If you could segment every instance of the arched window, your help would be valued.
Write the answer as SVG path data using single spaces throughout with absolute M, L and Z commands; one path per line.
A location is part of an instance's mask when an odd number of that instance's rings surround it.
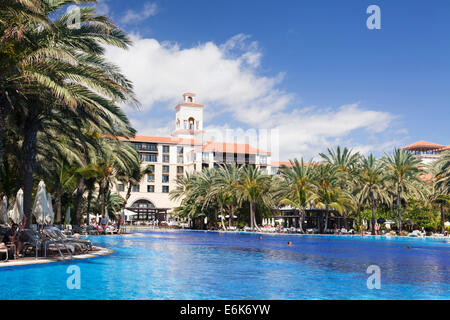
M 154 204 L 150 201 L 143 199 L 142 199 L 134 202 L 131 207 L 134 208 L 145 209 L 152 208 L 156 208 Z
M 194 130 L 195 119 L 192 117 L 191 116 L 188 120 L 189 126 L 189 130 Z
M 187 99 L 188 101 L 189 102 L 193 102 L 193 98 L 190 96 L 189 95 Z
M 141 199 L 134 202 L 129 209 L 135 213 L 136 213 L 136 217 L 131 220 L 155 220 L 157 211 L 155 205 L 150 201 L 143 199 Z

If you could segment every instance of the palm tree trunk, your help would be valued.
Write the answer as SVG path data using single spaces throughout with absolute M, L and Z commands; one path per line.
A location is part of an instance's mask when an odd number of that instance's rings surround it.
M 76 194 L 75 205 L 75 220 L 77 221 L 81 221 L 82 211 L 82 202 L 84 190 L 84 178 L 80 178 L 79 182 L 78 183 Z
M 373 193 L 371 191 L 370 196 L 371 200 L 372 216 L 371 228 L 372 230 L 372 235 L 375 235 L 375 201 Z
M 232 220 L 234 217 L 234 204 L 231 204 L 231 212 L 229 218 L 229 227 L 233 226 L 232 225 Z
M 101 203 L 100 214 L 103 217 L 105 215 L 106 195 L 106 188 L 105 186 L 104 188 L 102 183 L 100 183 L 99 194 Z
M 327 207 L 326 211 L 326 215 L 324 229 L 324 233 L 328 228 L 328 226 L 329 212 Z
M 298 210 L 300 211 L 300 221 L 299 225 L 300 231 L 303 235 L 304 232 L 303 227 L 303 222 L 304 220 L 305 210 L 303 209 Z
M 250 227 L 253 231 L 254 225 L 254 205 L 252 201 L 250 201 Z
M 26 223 L 25 227 L 29 229 L 31 222 L 32 198 L 33 180 L 33 176 L 36 160 L 36 155 L 37 133 L 40 126 L 40 122 L 39 119 L 25 125 L 25 130 L 24 139 L 22 147 L 22 159 L 23 181 L 23 194 L 24 196 L 23 201 L 24 214 L 26 218 Z
M 56 208 L 57 212 L 56 213 L 56 223 L 59 224 L 61 223 L 61 193 L 59 192 L 57 192 L 57 195 L 55 200 L 56 204 Z
M 87 219 L 88 221 L 87 223 L 89 226 L 90 222 L 90 209 L 93 196 L 93 191 L 91 190 L 89 190 L 87 200 Z M 79 223 L 81 219 L 81 214 L 77 222 L 78 223 Z
M 444 205 L 445 204 L 441 203 L 440 208 L 441 217 L 440 222 L 441 229 L 441 233 L 444 233 L 445 231 L 445 224 L 444 226 L 445 220 L 445 210 Z
M 398 188 L 397 191 L 397 201 L 398 219 L 398 223 L 399 233 L 401 233 L 402 229 L 401 212 L 401 207 L 400 192 L 400 188 Z
M 2 90 L 2 94 L 0 96 L 0 165 L 2 164 L 3 156 L 5 133 L 4 129 L 6 128 L 6 118 L 8 114 L 10 109 L 12 108 L 12 104 L 8 94 L 6 90 Z M 2 173 L 0 169 L 0 182 L 2 179 Z

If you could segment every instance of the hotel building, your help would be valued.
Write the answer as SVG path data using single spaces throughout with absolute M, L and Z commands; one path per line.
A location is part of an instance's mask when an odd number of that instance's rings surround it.
M 200 171 L 204 168 L 213 168 L 225 163 L 235 163 L 239 165 L 249 165 L 257 167 L 268 172 L 272 172 L 270 152 L 261 150 L 246 143 L 229 143 L 204 140 L 203 119 L 203 105 L 196 102 L 194 93 L 184 93 L 182 102 L 175 106 L 175 131 L 168 137 L 144 136 L 138 135 L 130 139 L 119 138 L 133 144 L 137 150 L 143 167 L 147 168 L 151 171 L 143 177 L 139 185 L 133 186 L 131 194 L 127 204 L 134 211 L 145 215 L 150 214 L 149 219 L 158 218 L 157 214 L 169 212 L 180 205 L 180 201 L 173 201 L 169 199 L 169 192 L 176 187 L 176 178 L 190 172 Z M 125 197 L 127 187 L 119 184 L 119 193 Z
M 425 141 L 419 141 L 404 147 L 402 149 L 406 150 L 415 156 L 419 159 L 425 164 L 426 164 L 438 159 L 440 154 L 445 151 L 450 151 L 450 145 L 445 146 Z

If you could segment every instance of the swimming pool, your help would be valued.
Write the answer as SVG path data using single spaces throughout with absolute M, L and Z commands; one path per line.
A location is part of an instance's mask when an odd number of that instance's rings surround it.
M 371 237 L 289 235 L 263 235 L 263 239 L 259 241 L 259 235 L 247 233 L 240 234 L 196 231 L 146 232 L 137 231 L 138 233 L 120 236 L 106 236 L 90 237 L 95 244 L 116 250 L 112 255 L 83 260 L 28 266 L 0 268 L 0 299 L 318 299 L 450 299 L 450 244 L 443 240 L 404 238 L 387 239 Z M 381 289 L 368 289 L 366 283 L 369 276 L 366 272 L 369 265 L 378 265 L 381 271 Z M 69 289 L 67 285 L 68 269 L 72 265 L 79 266 L 81 289 Z M 288 240 L 292 241 L 293 247 L 286 246 Z

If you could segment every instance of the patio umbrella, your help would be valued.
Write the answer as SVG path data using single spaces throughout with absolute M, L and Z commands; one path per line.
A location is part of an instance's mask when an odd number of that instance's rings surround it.
M 45 216 L 45 220 L 46 224 L 51 225 L 53 225 L 54 221 L 54 213 L 52 205 L 52 201 L 51 194 L 49 193 L 47 193 L 47 202 L 48 210 Z
M 45 185 L 44 181 L 41 180 L 39 183 L 38 188 L 36 195 L 35 200 L 33 207 L 32 213 L 36 219 L 36 223 L 39 224 L 46 224 L 46 216 L 49 210 L 48 205 L 48 203 L 46 195 Z
M 13 222 L 18 224 L 22 223 L 24 214 L 23 209 L 23 190 L 21 189 L 20 188 L 16 195 L 16 198 L 14 204 L 13 209 L 9 211 L 9 217 Z
M 7 197 L 5 195 L 0 203 L 0 223 L 4 224 L 8 224 L 8 219 L 9 221 L 8 214 L 7 205 L 8 205 L 7 201 Z
M 65 218 L 65 222 L 66 224 L 70 224 L 71 217 L 70 210 L 70 205 L 69 205 L 66 212 Z

